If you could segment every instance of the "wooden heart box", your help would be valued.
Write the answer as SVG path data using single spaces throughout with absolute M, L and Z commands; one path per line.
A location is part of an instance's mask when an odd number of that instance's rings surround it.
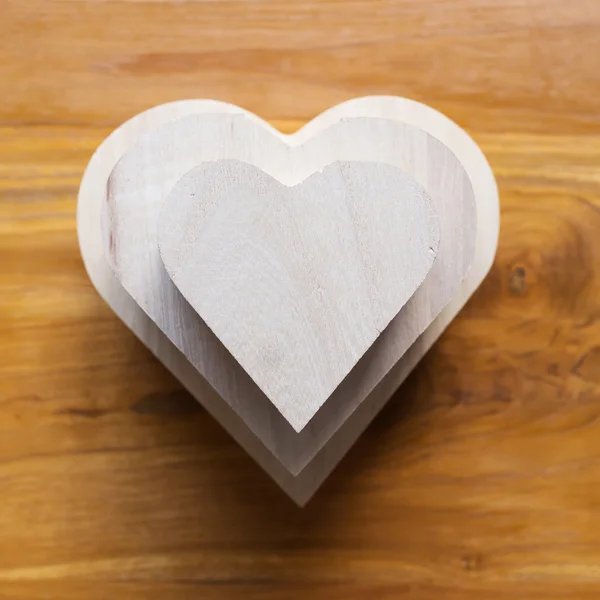
M 307 501 L 481 283 L 492 264 L 497 246 L 499 222 L 498 194 L 493 174 L 481 151 L 462 129 L 438 112 L 422 104 L 396 97 L 367 97 L 348 101 L 323 113 L 292 136 L 282 134 L 251 113 L 230 104 L 204 100 L 183 101 L 159 106 L 140 114 L 117 129 L 101 144 L 89 163 L 80 187 L 77 218 L 79 242 L 86 267 L 94 286 L 119 317 L 299 505 Z

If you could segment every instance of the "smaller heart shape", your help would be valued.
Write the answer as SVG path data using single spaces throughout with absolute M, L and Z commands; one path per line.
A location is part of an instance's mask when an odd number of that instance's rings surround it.
M 300 432 L 421 284 L 433 264 L 439 243 L 439 224 L 434 205 L 426 190 L 400 169 L 383 163 L 361 162 L 334 162 L 292 188 L 284 185 L 254 166 L 237 160 L 222 160 L 203 164 L 189 171 L 175 186 L 162 206 L 158 232 L 160 252 L 166 271 L 182 295 L 295 430 Z

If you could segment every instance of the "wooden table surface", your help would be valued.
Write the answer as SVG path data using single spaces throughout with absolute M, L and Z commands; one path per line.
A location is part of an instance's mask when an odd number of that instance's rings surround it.
M 600 598 L 600 2 L 596 0 L 253 0 L 179 0 L 0 0 L 0 80 L 0 596 L 1 600 L 201 599 L 525 599 Z M 75 227 L 76 195 L 81 174 L 93 150 L 114 126 L 150 105 L 188 97 L 213 97 L 244 105 L 289 132 L 330 105 L 354 96 L 379 93 L 403 95 L 434 105 L 467 129 L 487 154 L 501 187 L 502 227 L 496 263 L 482 287 L 306 508 L 298 510 L 113 315 L 91 286 L 79 256 Z

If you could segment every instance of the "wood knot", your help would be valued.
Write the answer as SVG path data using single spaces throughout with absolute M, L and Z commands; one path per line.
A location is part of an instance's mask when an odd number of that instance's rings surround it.
M 482 570 L 483 566 L 483 554 L 479 552 L 469 553 L 465 554 L 461 557 L 461 561 L 464 569 L 467 571 L 478 571 Z
M 509 281 L 509 289 L 510 293 L 516 296 L 520 296 L 524 294 L 526 290 L 527 285 L 526 276 L 527 275 L 525 267 L 521 266 L 517 266 L 512 269 Z

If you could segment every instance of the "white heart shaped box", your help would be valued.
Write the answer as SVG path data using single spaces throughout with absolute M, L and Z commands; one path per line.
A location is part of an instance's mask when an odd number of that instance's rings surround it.
M 118 316 L 297 503 L 303 506 L 481 283 L 493 263 L 499 232 L 499 200 L 493 173 L 479 148 L 465 132 L 445 116 L 423 104 L 397 97 L 364 97 L 330 108 L 293 135 L 282 134 L 253 114 L 230 104 L 207 100 L 182 101 L 155 107 L 124 123 L 99 146 L 86 169 L 79 192 L 77 226 L 83 260 L 93 284 Z

